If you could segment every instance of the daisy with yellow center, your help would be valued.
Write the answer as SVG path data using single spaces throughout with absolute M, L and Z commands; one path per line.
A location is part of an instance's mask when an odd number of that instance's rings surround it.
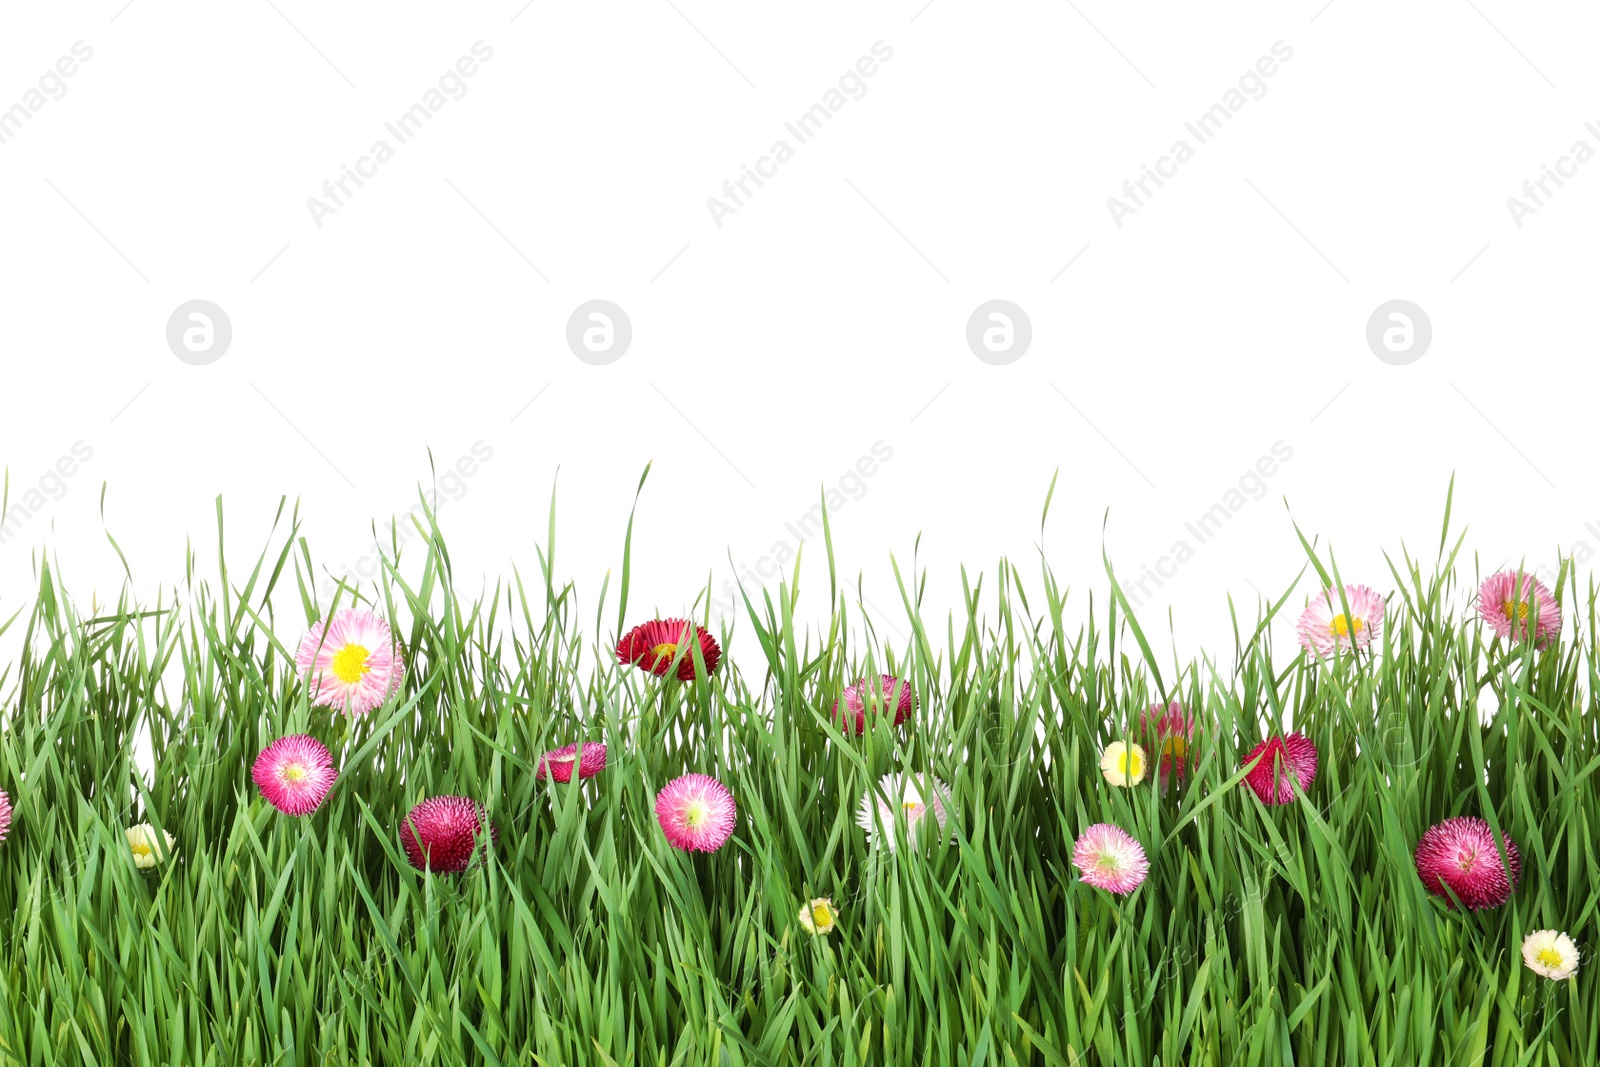
M 1522 950 L 1525 965 L 1535 972 L 1548 978 L 1559 980 L 1568 978 L 1577 970 L 1581 956 L 1576 945 L 1566 933 L 1553 930 L 1539 930 L 1529 933 L 1523 941 Z
M 170 856 L 175 845 L 175 838 L 169 833 L 162 832 L 165 838 L 165 847 L 158 849 L 157 843 L 160 838 L 156 829 L 151 824 L 145 823 L 129 827 L 126 831 L 126 838 L 136 866 L 141 869 L 152 869 L 164 858 Z
M 1144 779 L 1146 770 L 1146 755 L 1142 746 L 1115 740 L 1105 748 L 1100 761 L 1100 767 L 1107 782 L 1114 786 L 1123 787 L 1137 785 Z
M 399 691 L 405 670 L 400 651 L 385 619 L 373 613 L 355 609 L 340 609 L 330 619 L 313 624 L 298 649 L 297 665 L 310 684 L 312 704 L 363 714 L 374 710 Z
M 1369 648 L 1381 630 L 1386 604 L 1382 596 L 1366 585 L 1351 584 L 1339 589 L 1326 589 L 1316 596 L 1301 615 L 1297 627 L 1301 644 L 1307 651 L 1324 658 L 1333 658 L 1336 654 Z
M 838 912 L 830 898 L 815 898 L 800 909 L 798 919 L 802 926 L 810 933 L 817 936 L 825 936 L 836 928 Z

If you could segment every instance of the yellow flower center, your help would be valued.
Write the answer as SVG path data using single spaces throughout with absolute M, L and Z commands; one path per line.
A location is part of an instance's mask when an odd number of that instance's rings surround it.
M 286 782 L 298 782 L 305 778 L 308 770 L 302 765 L 297 763 L 290 763 L 283 768 L 282 777 Z
M 1120 765 L 1121 773 L 1131 778 L 1138 778 L 1142 776 L 1142 756 L 1138 750 L 1129 747 L 1121 756 Z
M 662 643 L 655 646 L 652 650 L 653 655 L 659 659 L 663 659 L 670 660 L 676 656 L 678 647 L 676 643 Z
M 832 912 L 827 904 L 820 902 L 812 906 L 812 920 L 819 930 L 832 927 L 834 920 Z
M 703 801 L 697 800 L 691 802 L 684 808 L 682 819 L 684 825 L 693 828 L 699 827 L 709 817 L 709 806 Z
M 1362 631 L 1365 623 L 1358 617 L 1350 621 L 1343 613 L 1335 615 L 1329 627 L 1330 633 L 1337 637 L 1348 637 L 1352 631 L 1358 634 Z
M 144 841 L 130 843 L 131 850 L 136 857 L 142 858 L 150 856 L 154 854 L 154 850 L 150 844 Z
M 366 648 L 356 644 L 348 644 L 333 657 L 331 664 L 331 670 L 338 679 L 347 684 L 356 684 L 371 668 L 366 664 L 370 653 Z
M 924 806 L 920 801 L 904 801 L 902 806 L 908 817 L 909 818 L 919 815 Z
M 1179 761 L 1183 760 L 1186 754 L 1186 739 L 1181 736 L 1169 736 L 1164 740 L 1162 754 Z
M 1560 968 L 1565 963 L 1562 954 L 1553 947 L 1545 947 L 1538 950 L 1534 957 L 1542 964 L 1551 968 Z
M 1529 603 L 1525 601 L 1514 602 L 1507 599 L 1502 606 L 1503 613 L 1508 621 L 1526 620 L 1529 613 Z

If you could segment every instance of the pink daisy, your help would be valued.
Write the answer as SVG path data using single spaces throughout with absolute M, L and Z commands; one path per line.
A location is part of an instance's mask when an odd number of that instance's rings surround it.
M 1090 826 L 1075 842 L 1071 862 L 1080 872 L 1082 881 L 1091 886 L 1119 895 L 1130 893 L 1144 881 L 1149 871 L 1149 862 L 1140 843 L 1126 832 L 1115 825 L 1101 823 Z
M 1243 779 L 1266 805 L 1290 804 L 1296 797 L 1295 782 L 1302 794 L 1309 788 L 1317 773 L 1318 755 L 1314 744 L 1301 733 L 1291 733 L 1280 739 L 1275 737 L 1260 743 L 1244 757 L 1241 766 L 1255 765 Z
M 1348 653 L 1354 648 L 1367 649 L 1380 633 L 1386 604 L 1382 596 L 1367 585 L 1345 585 L 1342 597 L 1338 590 L 1328 589 L 1317 595 L 1301 615 L 1297 627 L 1301 643 L 1307 650 L 1324 657 L 1333 657 L 1336 650 Z M 1350 615 L 1345 614 L 1347 604 Z
M 536 771 L 536 780 L 544 780 L 548 776 L 561 783 L 570 783 L 575 766 L 580 779 L 587 779 L 604 770 L 606 763 L 606 746 L 602 743 L 588 742 L 580 746 L 576 743 L 546 752 L 541 758 Z
M 6 791 L 0 790 L 0 842 L 4 841 L 9 832 L 13 816 L 13 810 Z
M 832 713 L 844 733 L 858 735 L 865 731 L 868 706 L 878 709 L 886 709 L 891 699 L 895 700 L 894 726 L 900 726 L 913 710 L 915 698 L 911 683 L 884 674 L 880 680 L 861 679 L 843 690 L 843 701 L 846 711 L 841 713 L 838 700 L 834 703 Z
M 1189 750 L 1193 740 L 1196 726 L 1194 721 L 1185 711 L 1181 703 L 1173 701 L 1166 709 L 1159 703 L 1152 704 L 1142 713 L 1141 724 L 1147 735 L 1153 733 L 1154 739 L 1153 750 L 1160 753 L 1159 773 L 1161 782 L 1165 786 L 1171 774 L 1175 771 L 1178 783 L 1182 783 L 1191 760 Z
M 259 754 L 253 766 L 252 777 L 264 797 L 277 809 L 287 815 L 299 817 L 317 810 L 338 776 L 326 746 L 309 735 L 290 735 L 274 741 Z
M 330 619 L 313 624 L 301 642 L 296 660 L 300 671 L 311 682 L 311 704 L 362 714 L 373 711 L 399 690 L 405 670 L 400 651 L 386 621 L 375 613 L 357 609 L 339 609 Z
M 891 852 L 896 849 L 896 813 L 904 813 L 908 839 L 915 844 L 920 826 L 927 815 L 932 814 L 937 824 L 934 832 L 942 830 L 948 819 L 950 788 L 938 778 L 932 779 L 932 797 L 924 797 L 925 776 L 890 774 L 880 779 L 876 788 L 868 791 L 862 798 L 857 823 L 866 831 L 869 842 L 885 847 Z
M 1561 620 L 1560 606 L 1545 585 L 1529 574 L 1523 573 L 1519 582 L 1516 570 L 1506 570 L 1485 579 L 1481 587 L 1478 608 L 1479 615 L 1503 639 L 1522 641 L 1528 638 L 1530 622 L 1535 624 L 1534 637 L 1541 648 L 1560 632 Z
M 1430 893 L 1444 897 L 1452 910 L 1455 906 L 1445 887 L 1470 910 L 1499 906 L 1508 900 L 1520 878 L 1521 858 L 1515 842 L 1507 835 L 1503 835 L 1504 848 L 1510 869 L 1509 880 L 1489 824 L 1483 818 L 1459 816 L 1447 819 L 1427 829 L 1416 849 L 1414 860 L 1419 876 Z
M 731 791 L 714 778 L 699 774 L 687 774 L 668 783 L 659 793 L 656 800 L 656 815 L 666 837 L 673 846 L 685 851 L 715 852 L 732 836 L 736 821 L 736 804 Z
M 412 865 L 420 870 L 431 870 L 436 873 L 456 873 L 467 870 L 475 861 L 478 842 L 487 821 L 487 811 L 476 802 L 459 796 L 439 796 L 423 800 L 411 810 L 401 828 L 402 844 Z M 489 826 L 491 841 L 498 839 L 498 831 Z
M 624 665 L 634 665 L 657 676 L 665 676 L 681 647 L 692 641 L 698 641 L 707 674 L 714 674 L 721 657 L 720 647 L 710 634 L 684 619 L 651 620 L 635 627 L 617 644 L 618 661 Z M 676 678 L 690 682 L 697 674 L 692 649 L 685 649 L 676 669 Z

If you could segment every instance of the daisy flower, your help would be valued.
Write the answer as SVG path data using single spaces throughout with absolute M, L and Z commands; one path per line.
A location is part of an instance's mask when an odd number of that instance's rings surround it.
M 400 651 L 385 619 L 371 612 L 350 608 L 337 610 L 330 619 L 315 622 L 305 635 L 298 650 L 297 666 L 311 685 L 311 704 L 362 714 L 373 711 L 399 690 L 405 670 Z
M 1343 594 L 1334 589 L 1327 589 L 1314 598 L 1300 617 L 1297 628 L 1301 644 L 1309 651 L 1323 657 L 1333 657 L 1336 650 L 1348 653 L 1354 649 L 1367 649 L 1380 634 L 1385 608 L 1384 598 L 1368 586 L 1351 584 L 1344 587 Z M 1344 614 L 1346 603 L 1350 614 Z
M 543 780 L 548 776 L 560 783 L 570 783 L 575 767 L 580 779 L 587 779 L 604 770 L 606 763 L 606 746 L 601 743 L 585 742 L 581 746 L 576 743 L 543 753 L 536 771 L 536 780 Z
M 1478 613 L 1502 639 L 1522 641 L 1528 638 L 1530 623 L 1534 625 L 1533 637 L 1541 647 L 1560 632 L 1561 620 L 1560 606 L 1544 584 L 1529 574 L 1518 575 L 1513 569 L 1490 576 L 1481 586 Z
M 828 934 L 835 929 L 839 913 L 830 898 L 815 898 L 801 908 L 798 917 L 800 924 L 811 934 L 821 936 Z
M 1130 893 L 1144 881 L 1149 871 L 1149 862 L 1140 843 L 1130 835 L 1115 825 L 1100 823 L 1091 826 L 1075 841 L 1071 863 L 1079 870 L 1083 883 L 1119 895 Z
M 915 698 L 911 684 L 886 674 L 881 676 L 881 681 L 862 678 L 843 690 L 843 703 L 846 710 L 841 713 L 839 700 L 834 702 L 832 714 L 845 734 L 861 735 L 866 729 L 866 712 L 869 705 L 876 709 L 887 709 L 891 699 L 895 700 L 894 726 L 900 726 L 913 710 Z
M 478 842 L 488 821 L 486 810 L 477 802 L 458 796 L 441 796 L 425 799 L 412 808 L 401 827 L 402 844 L 412 865 L 419 870 L 431 870 L 436 873 L 458 873 L 466 870 L 475 862 Z M 491 841 L 498 840 L 498 831 L 492 826 L 488 826 Z
M 714 778 L 700 774 L 687 774 L 668 783 L 656 797 L 656 816 L 670 844 L 683 851 L 714 852 L 721 848 L 732 834 L 736 821 L 736 804 L 731 790 Z
M 1579 967 L 1580 954 L 1576 945 L 1566 933 L 1553 930 L 1539 930 L 1528 933 L 1522 944 L 1522 953 L 1526 967 L 1545 977 L 1558 980 L 1569 978 Z
M 635 666 L 657 676 L 665 676 L 681 647 L 697 639 L 707 674 L 714 674 L 721 657 L 721 649 L 711 634 L 684 619 L 651 620 L 636 627 L 618 642 L 617 653 L 620 664 Z M 697 674 L 692 650 L 684 649 L 676 670 L 678 680 L 691 681 Z
M 1100 767 L 1107 782 L 1112 785 L 1122 787 L 1138 784 L 1144 779 L 1146 767 L 1145 751 L 1140 745 L 1114 741 L 1105 747 L 1100 762 Z
M 290 816 L 301 816 L 316 811 L 338 777 L 330 753 L 324 745 L 309 735 L 290 735 L 274 741 L 258 755 L 252 770 L 252 778 L 264 797 L 278 810 Z
M 1301 793 L 1309 789 L 1317 772 L 1318 754 L 1314 744 L 1297 731 L 1280 738 L 1274 737 L 1257 745 L 1244 758 L 1240 766 L 1255 764 L 1244 780 L 1265 805 L 1279 805 L 1291 803 L 1296 798 L 1295 783 Z
M 1194 738 L 1195 722 L 1185 711 L 1181 703 L 1175 701 L 1165 708 L 1159 703 L 1151 704 L 1141 715 L 1142 726 L 1147 735 L 1153 732 L 1156 750 L 1160 753 L 1159 774 L 1162 785 L 1166 785 L 1170 776 L 1174 774 L 1180 785 L 1186 775 L 1190 763 L 1189 748 Z
M 159 855 L 157 850 L 158 832 L 150 823 L 144 823 L 129 827 L 126 831 L 126 838 L 137 868 L 144 869 L 154 868 L 165 857 L 170 857 L 175 845 L 175 838 L 169 833 L 162 832 L 166 842 Z
M 13 810 L 7 794 L 4 790 L 0 790 L 0 842 L 4 841 L 9 832 L 13 815 Z
M 1482 818 L 1458 815 L 1428 828 L 1415 850 L 1414 862 L 1419 876 L 1430 893 L 1444 897 L 1451 910 L 1456 906 L 1449 892 L 1470 910 L 1499 906 L 1508 900 L 1520 878 L 1521 858 L 1515 842 L 1507 835 L 1502 836 L 1510 873 L 1509 880 L 1489 824 Z
M 919 826 L 928 814 L 932 813 L 941 832 L 947 821 L 950 788 L 936 777 L 932 780 L 933 796 L 926 800 L 922 794 L 923 776 L 890 774 L 880 779 L 875 790 L 869 790 L 862 798 L 857 823 L 866 831 L 869 842 L 882 845 L 892 852 L 896 847 L 896 811 L 903 812 L 907 827 L 907 838 L 915 843 Z

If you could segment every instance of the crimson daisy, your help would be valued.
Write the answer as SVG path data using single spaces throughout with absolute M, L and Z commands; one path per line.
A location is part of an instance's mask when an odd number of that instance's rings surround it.
M 575 767 L 580 779 L 588 779 L 606 768 L 606 746 L 602 743 L 585 742 L 580 745 L 576 743 L 543 753 L 536 771 L 536 780 L 544 780 L 547 776 L 561 783 L 570 783 Z
M 710 633 L 683 619 L 651 620 L 637 626 L 621 639 L 616 648 L 619 663 L 632 665 L 657 676 L 665 676 L 682 648 L 682 656 L 677 665 L 676 678 L 689 682 L 697 676 L 692 649 L 684 647 L 697 640 L 707 675 L 714 674 L 721 657 L 721 648 Z
M 477 802 L 458 796 L 441 796 L 425 799 L 412 808 L 401 827 L 402 844 L 412 865 L 420 870 L 431 870 L 436 873 L 456 873 L 467 870 L 477 858 L 477 843 L 488 820 L 486 810 Z M 491 841 L 498 839 L 498 830 L 489 825 Z
M 1473 816 L 1458 816 L 1444 820 L 1427 829 L 1415 850 L 1414 861 L 1419 876 L 1430 893 L 1444 898 L 1451 910 L 1456 906 L 1451 893 L 1469 910 L 1499 906 L 1508 900 L 1520 879 L 1521 859 L 1517 846 L 1508 834 L 1502 834 L 1506 862 L 1502 863 L 1495 836 L 1486 820 Z
M 1244 780 L 1265 805 L 1279 805 L 1291 803 L 1296 797 L 1296 783 L 1301 794 L 1309 788 L 1317 772 L 1318 754 L 1314 744 L 1301 733 L 1292 733 L 1280 738 L 1274 737 L 1257 745 L 1244 758 L 1240 766 L 1254 765 Z
M 842 731 L 847 734 L 861 735 L 866 729 L 868 707 L 887 710 L 892 700 L 894 707 L 893 725 L 900 726 L 909 716 L 915 704 L 914 692 L 910 683 L 886 674 L 877 679 L 862 678 L 843 690 L 844 712 L 840 708 L 840 701 L 835 701 L 832 711 L 833 718 L 839 723 Z
M 328 749 L 310 735 L 290 735 L 274 741 L 258 755 L 252 770 L 252 777 L 264 797 L 281 812 L 293 816 L 307 815 L 317 809 L 338 777 Z

